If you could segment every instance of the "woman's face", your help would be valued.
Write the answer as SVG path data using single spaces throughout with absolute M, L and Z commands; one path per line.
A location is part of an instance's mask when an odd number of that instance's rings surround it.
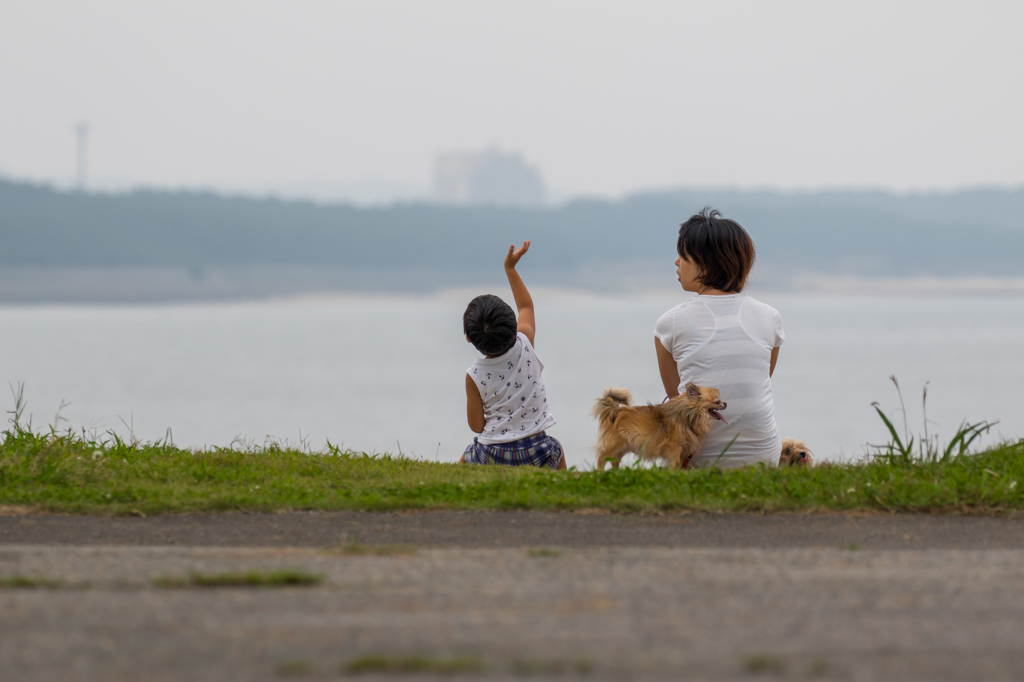
M 700 274 L 698 267 L 691 261 L 679 255 L 675 262 L 677 269 L 678 279 L 684 291 L 693 292 L 699 292 L 702 286 L 698 279 Z

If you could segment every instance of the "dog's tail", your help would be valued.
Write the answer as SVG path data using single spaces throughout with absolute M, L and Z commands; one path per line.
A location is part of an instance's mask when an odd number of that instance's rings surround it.
M 608 424 L 613 423 L 617 412 L 620 407 L 627 407 L 631 406 L 631 394 L 628 390 L 620 388 L 610 388 L 605 390 L 602 397 L 596 401 L 591 414 L 598 419 L 602 427 Z

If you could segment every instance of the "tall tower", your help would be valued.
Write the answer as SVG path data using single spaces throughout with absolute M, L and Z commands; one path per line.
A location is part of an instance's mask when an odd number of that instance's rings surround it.
M 75 128 L 77 143 L 77 186 L 79 191 L 85 191 L 87 179 L 87 150 L 88 124 L 84 121 L 79 121 Z

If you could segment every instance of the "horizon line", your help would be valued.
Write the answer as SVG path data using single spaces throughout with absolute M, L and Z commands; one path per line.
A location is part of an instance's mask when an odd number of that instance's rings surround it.
M 0 182 L 51 190 L 58 193 L 113 197 L 142 193 L 211 195 L 229 199 L 275 200 L 287 203 L 310 203 L 318 205 L 345 205 L 361 208 L 383 208 L 402 205 L 420 205 L 455 208 L 512 208 L 532 210 L 555 209 L 575 203 L 586 202 L 622 203 L 636 198 L 692 192 L 723 193 L 742 195 L 768 194 L 792 197 L 837 194 L 863 195 L 880 194 L 899 199 L 916 197 L 945 196 L 974 192 L 1000 192 L 1010 194 L 1024 191 L 1024 183 L 1012 184 L 988 183 L 966 184 L 954 187 L 940 187 L 904 189 L 867 185 L 823 185 L 815 187 L 782 187 L 767 185 L 724 184 L 720 185 L 668 185 L 644 187 L 616 194 L 586 193 L 554 193 L 559 199 L 532 205 L 517 205 L 489 203 L 455 204 L 435 200 L 426 188 L 419 192 L 382 200 L 361 200 L 348 197 L 317 197 L 315 193 L 269 187 L 256 183 L 249 187 L 237 185 L 204 183 L 175 185 L 140 182 L 120 185 L 100 184 L 82 189 L 71 179 L 64 182 L 50 178 L 38 178 L 0 173 Z M 317 181 L 285 183 L 279 184 L 332 186 L 339 187 L 375 183 L 388 184 L 392 181 L 365 178 L 351 181 Z M 410 183 L 397 182 L 393 185 L 412 187 Z

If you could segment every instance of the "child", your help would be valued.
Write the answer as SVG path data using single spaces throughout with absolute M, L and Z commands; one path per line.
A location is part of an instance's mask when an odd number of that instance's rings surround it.
M 549 409 L 542 373 L 543 365 L 534 352 L 535 318 L 532 298 L 515 268 L 519 260 L 529 249 L 530 241 L 525 241 L 519 250 L 511 245 L 503 263 L 519 314 L 518 319 L 509 306 L 497 296 L 481 295 L 472 300 L 464 313 L 463 321 L 465 337 L 485 357 L 478 359 L 467 371 L 466 380 L 468 424 L 478 435 L 466 449 L 460 463 L 546 466 L 558 470 L 566 469 L 563 450 L 559 441 L 544 432 L 556 422 Z
M 735 221 L 722 218 L 719 212 L 705 209 L 682 224 L 677 244 L 677 275 L 683 290 L 698 294 L 664 314 L 656 323 L 655 342 L 661 379 L 669 397 L 675 397 L 687 382 L 718 389 L 728 405 L 728 425 L 716 421 L 705 443 L 691 461 L 690 466 L 736 467 L 759 463 L 778 464 L 782 446 L 774 418 L 771 377 L 785 336 L 778 311 L 741 293 L 755 258 L 754 245 L 746 231 Z

